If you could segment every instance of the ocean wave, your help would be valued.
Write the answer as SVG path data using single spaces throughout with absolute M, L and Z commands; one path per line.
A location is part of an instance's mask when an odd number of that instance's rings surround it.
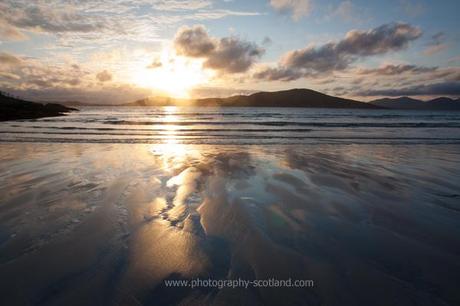
M 237 144 L 298 143 L 304 144 L 325 143 L 389 143 L 393 144 L 404 143 L 459 143 L 460 114 L 445 112 L 373 111 L 290 109 L 259 109 L 255 108 L 233 109 L 202 109 L 176 110 L 172 112 L 160 109 L 129 108 L 88 110 L 84 108 L 79 112 L 72 113 L 67 116 L 5 122 L 0 123 L 0 142 L 37 142 L 126 143 L 160 143 L 168 139 L 174 139 L 183 143 Z
M 199 125 L 209 126 L 216 125 L 249 125 L 272 126 L 295 126 L 318 127 L 334 127 L 338 128 L 343 127 L 373 127 L 396 128 L 455 128 L 460 128 L 460 122 L 396 122 L 392 123 L 386 122 L 378 123 L 380 122 L 337 122 L 339 123 L 331 122 L 304 122 L 296 121 L 298 122 L 286 121 L 140 121 L 118 120 L 112 120 L 110 121 L 105 121 L 104 124 L 119 125 L 149 125 L 153 126 L 158 125 L 188 126 Z
M 257 136 L 229 135 L 217 137 L 206 137 L 204 134 L 199 136 L 184 136 L 175 138 L 176 143 L 186 145 L 190 144 L 199 145 L 209 144 L 228 145 L 240 144 L 245 145 L 272 144 L 389 144 L 393 145 L 406 144 L 424 144 L 428 145 L 443 144 L 460 144 L 460 138 L 425 138 L 403 137 L 383 137 L 379 138 L 373 137 L 332 137 L 288 136 L 290 137 L 272 135 L 268 136 Z M 163 137 L 155 136 L 147 138 L 90 138 L 86 137 L 80 138 L 74 138 L 58 137 L 54 138 L 46 137 L 14 137 L 0 138 L 0 143 L 17 142 L 50 143 L 99 143 L 104 144 L 111 143 L 115 144 L 120 143 L 147 144 L 167 144 L 171 137 Z

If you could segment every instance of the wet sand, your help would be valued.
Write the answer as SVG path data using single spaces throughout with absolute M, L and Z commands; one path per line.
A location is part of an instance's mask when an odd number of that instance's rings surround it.
M 15 144 L 1 143 L 0 151 L 0 305 L 460 305 L 460 145 L 335 145 L 221 146 L 166 144 L 162 145 L 124 144 Z M 167 288 L 164 279 L 193 279 L 198 277 L 217 279 L 306 279 L 315 281 L 314 288 Z

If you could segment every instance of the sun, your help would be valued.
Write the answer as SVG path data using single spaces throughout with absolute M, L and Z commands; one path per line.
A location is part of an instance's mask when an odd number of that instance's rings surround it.
M 139 86 L 152 89 L 160 92 L 166 95 L 176 98 L 190 98 L 190 90 L 199 85 L 205 85 L 209 80 L 211 76 L 210 72 L 202 69 L 202 61 L 178 56 L 171 49 L 165 48 L 160 57 L 156 61 L 156 67 L 148 67 L 153 62 L 151 57 L 145 58 L 133 74 L 133 83 Z

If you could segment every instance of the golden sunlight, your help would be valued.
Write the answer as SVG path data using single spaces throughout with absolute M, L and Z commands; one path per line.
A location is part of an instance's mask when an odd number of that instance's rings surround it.
M 163 121 L 170 124 L 165 125 L 164 132 L 165 137 L 163 142 L 152 147 L 152 153 L 162 158 L 163 160 L 163 169 L 172 171 L 177 166 L 181 165 L 185 160 L 187 154 L 187 150 L 184 144 L 182 144 L 178 138 L 177 131 L 179 127 L 173 124 L 179 120 L 176 114 L 177 108 L 173 106 L 169 107 L 163 107 L 164 112 Z
M 159 91 L 164 94 L 176 98 L 188 98 L 190 94 L 191 89 L 198 85 L 207 83 L 211 77 L 211 72 L 202 69 L 202 63 L 200 60 L 190 59 L 176 55 L 174 51 L 170 48 L 165 48 L 156 63 L 155 67 L 149 67 L 152 62 L 151 57 L 147 57 L 143 60 L 141 65 L 133 72 L 133 81 L 136 85 Z

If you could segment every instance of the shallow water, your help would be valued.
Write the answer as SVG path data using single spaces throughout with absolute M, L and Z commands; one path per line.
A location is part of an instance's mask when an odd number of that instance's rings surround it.
M 432 144 L 441 143 L 460 144 L 460 112 L 442 112 L 379 110 L 312 109 L 292 108 L 217 108 L 195 107 L 182 108 L 168 107 L 159 108 L 151 107 L 83 107 L 80 112 L 70 113 L 68 116 L 9 122 L 0 122 L 0 141 L 31 142 L 124 143 L 161 143 L 173 137 L 182 143 L 195 144 L 292 144 L 343 143 Z
M 183 144 L 180 139 L 171 136 L 159 144 L 0 143 L 0 305 L 363 305 L 460 305 L 460 259 L 460 146 L 455 144 L 400 144 L 224 145 Z M 217 279 L 305 279 L 314 281 L 314 288 L 167 288 L 164 279 L 193 279 L 198 277 Z M 38 122 L 11 123 L 7 124 L 34 125 Z

